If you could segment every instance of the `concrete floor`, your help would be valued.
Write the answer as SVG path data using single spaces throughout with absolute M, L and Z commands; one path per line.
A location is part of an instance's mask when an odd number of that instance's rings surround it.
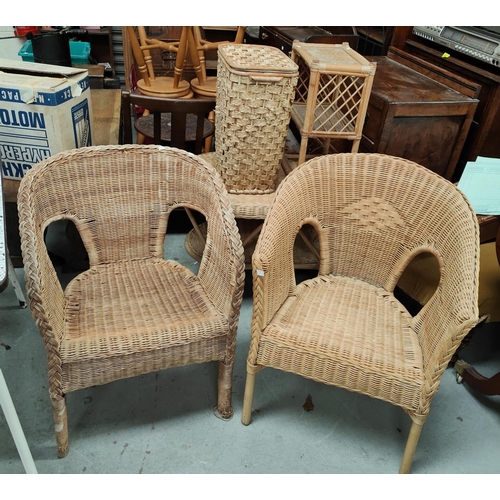
M 12 285 L 0 295 L 0 364 L 39 473 L 50 474 L 182 474 L 186 473 L 217 474 L 397 474 L 411 420 L 402 410 L 387 403 L 267 368 L 257 374 L 252 425 L 244 426 L 240 423 L 252 306 L 250 275 L 248 276 L 239 325 L 233 388 L 234 417 L 228 421 L 217 419 L 212 412 L 216 397 L 216 364 L 197 365 L 163 371 L 67 394 L 70 449 L 66 458 L 57 459 L 44 348 L 29 309 L 20 309 Z M 473 392 L 466 384 L 457 384 L 454 370 L 450 366 L 445 372 L 418 446 L 412 468 L 412 474 L 500 474 L 500 397 L 486 397 Z M 488 325 L 480 329 L 461 355 L 486 377 L 500 371 L 500 330 L 497 325 Z M 23 474 L 24 470 L 2 412 L 0 412 L 0 472 L 4 474 Z M 196 263 L 184 251 L 184 234 L 169 234 L 166 241 L 173 246 L 166 257 L 175 258 L 196 270 Z M 54 251 L 60 255 L 65 253 L 64 230 L 57 228 L 52 231 Z M 304 404 L 310 395 L 314 408 L 305 412 Z M 24 271 L 17 268 L 16 273 L 24 289 Z M 71 274 L 60 274 L 63 281 L 71 278 Z

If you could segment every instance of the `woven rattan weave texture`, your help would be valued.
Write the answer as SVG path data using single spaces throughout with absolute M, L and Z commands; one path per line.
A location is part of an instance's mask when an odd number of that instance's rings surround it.
M 244 262 L 241 241 L 227 194 L 220 176 L 211 165 L 189 153 L 173 148 L 131 145 L 127 146 L 100 146 L 67 151 L 37 164 L 23 179 L 19 192 L 20 229 L 27 290 L 33 315 L 46 347 L 51 397 L 59 457 L 68 452 L 68 433 L 65 394 L 72 391 L 170 367 L 212 361 L 219 361 L 219 373 L 217 410 L 224 419 L 232 415 L 231 393 L 236 331 L 244 284 Z M 187 206 L 204 214 L 208 223 L 205 250 L 197 276 L 177 262 L 162 259 L 169 214 L 178 206 Z M 89 256 L 90 269 L 80 274 L 62 289 L 44 243 L 44 230 L 50 222 L 68 218 L 78 229 Z
M 249 45 L 226 45 L 219 46 L 216 113 L 215 118 L 216 134 L 215 147 L 218 167 L 229 193 L 269 193 L 276 190 L 279 170 L 290 119 L 291 106 L 297 80 L 297 66 L 279 50 L 273 47 Z
M 280 185 L 268 213 L 253 255 L 254 304 L 243 416 L 243 423 L 250 423 L 255 373 L 266 365 L 386 401 L 403 408 L 412 418 L 413 423 L 400 471 L 408 473 L 422 426 L 429 412 L 431 401 L 439 386 L 441 376 L 462 339 L 478 321 L 478 271 L 479 233 L 477 219 L 467 200 L 454 185 L 427 169 L 407 160 L 376 154 L 348 154 L 320 156 L 303 164 L 289 174 Z M 400 275 L 413 257 L 422 252 L 432 253 L 439 263 L 441 277 L 435 293 L 417 315 L 412 316 L 393 295 Z M 293 245 L 303 223 L 314 226 L 319 238 L 320 264 L 318 277 L 296 284 L 293 263 Z
M 324 152 L 329 151 L 329 139 L 346 139 L 352 141 L 351 152 L 358 151 L 376 67 L 355 51 L 351 49 L 348 43 L 333 45 L 325 44 L 303 43 L 295 41 L 293 45 L 292 58 L 299 66 L 299 74 L 296 92 L 292 110 L 292 119 L 301 132 L 301 144 L 298 163 L 305 161 L 309 138 L 316 138 L 325 141 Z

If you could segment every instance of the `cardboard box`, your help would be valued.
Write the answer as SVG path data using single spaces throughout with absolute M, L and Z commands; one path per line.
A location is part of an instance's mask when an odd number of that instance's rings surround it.
M 92 111 L 88 73 L 86 69 L 57 66 L 5 59 L 0 59 L 0 154 L 4 178 L 21 180 L 25 172 L 35 164 L 59 152 L 70 149 L 92 145 Z

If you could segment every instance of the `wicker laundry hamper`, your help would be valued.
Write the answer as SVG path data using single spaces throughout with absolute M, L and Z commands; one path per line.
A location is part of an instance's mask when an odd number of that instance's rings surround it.
M 217 165 L 229 193 L 270 193 L 276 189 L 279 169 L 290 120 L 291 108 L 298 76 L 298 66 L 288 57 L 275 47 L 246 44 L 221 44 L 218 49 L 217 97 L 215 123 L 216 129 L 215 148 Z

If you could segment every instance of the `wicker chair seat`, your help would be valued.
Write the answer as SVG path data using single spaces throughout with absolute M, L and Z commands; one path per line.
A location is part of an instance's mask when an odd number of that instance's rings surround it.
M 320 382 L 334 385 L 382 399 L 405 408 L 416 410 L 424 382 L 421 350 L 417 336 L 410 326 L 411 317 L 391 293 L 361 280 L 330 275 L 315 278 L 301 283 L 293 296 L 288 298 L 268 326 L 262 333 L 257 364 L 296 373 Z
M 60 349 L 62 364 L 112 358 L 179 346 L 189 346 L 190 352 L 194 350 L 192 345 L 221 336 L 220 352 L 201 351 L 196 357 L 199 362 L 223 359 L 225 351 L 225 339 L 228 329 L 227 321 L 211 302 L 199 281 L 189 270 L 174 262 L 157 259 L 143 259 L 96 266 L 76 277 L 66 288 L 65 330 Z M 181 364 L 173 356 L 169 363 L 167 359 L 165 365 L 172 366 Z M 171 291 L 167 294 L 159 294 L 158 291 L 166 287 Z M 116 292 L 127 289 L 126 294 Z M 121 272 L 124 267 L 128 273 Z

